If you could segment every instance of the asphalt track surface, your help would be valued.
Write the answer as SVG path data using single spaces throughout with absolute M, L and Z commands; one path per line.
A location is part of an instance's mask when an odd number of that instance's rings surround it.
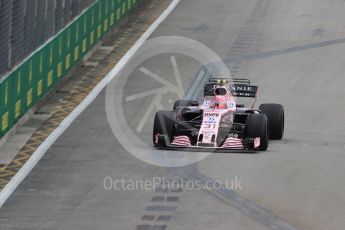
M 146 164 L 128 153 L 116 139 L 110 129 L 105 115 L 105 91 L 101 93 L 91 105 L 55 143 L 0 210 L 0 229 L 149 229 L 148 225 L 156 225 L 152 229 L 343 229 L 345 218 L 345 181 L 343 176 L 345 172 L 345 137 L 344 104 L 345 88 L 344 71 L 345 49 L 344 2 L 340 0 L 329 1 L 313 0 L 298 1 L 240 0 L 231 1 L 225 0 L 183 0 L 152 37 L 172 35 L 194 39 L 210 47 L 228 64 L 233 75 L 249 78 L 261 87 L 260 102 L 275 102 L 284 104 L 286 112 L 286 127 L 284 140 L 271 142 L 268 152 L 256 154 L 213 154 L 194 165 L 180 169 L 167 169 Z M 241 189 L 235 191 L 221 190 L 215 192 L 178 190 L 174 191 L 107 191 L 102 184 L 107 176 L 118 179 L 125 178 L 131 180 L 151 180 L 155 177 L 220 180 L 224 183 L 237 177 L 241 180 Z M 129 127 L 135 130 L 153 98 L 147 97 L 123 104 Z M 129 79 L 125 87 L 125 95 L 132 95 L 159 87 L 160 84 L 142 76 L 137 70 Z M 199 63 L 175 54 L 181 75 L 183 86 L 187 90 L 192 83 L 199 67 Z M 173 71 L 169 70 L 169 54 L 148 60 L 142 65 L 169 80 L 173 79 Z M 153 121 L 149 120 L 138 135 L 144 140 L 150 142 Z M 167 95 L 162 101 L 162 107 L 169 108 L 175 95 Z M 149 221 L 153 215 L 156 221 Z

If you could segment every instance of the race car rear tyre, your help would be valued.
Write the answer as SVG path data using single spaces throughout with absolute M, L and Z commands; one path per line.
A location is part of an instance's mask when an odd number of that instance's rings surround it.
M 153 133 L 153 143 L 155 147 L 158 147 L 159 145 L 156 140 L 158 134 L 159 135 L 165 135 L 170 139 L 168 140 L 172 141 L 174 127 L 175 119 L 176 121 L 176 116 L 174 112 L 172 111 L 167 111 L 161 110 L 163 111 L 158 111 L 155 116 L 154 122 Z
M 275 140 L 280 140 L 283 138 L 284 130 L 284 109 L 282 105 L 278 104 L 263 104 L 258 108 L 267 116 L 268 120 L 268 125 L 269 135 L 270 139 Z
M 258 149 L 258 150 L 263 151 L 267 150 L 269 144 L 268 129 L 268 124 L 266 115 L 261 113 L 262 114 L 250 114 L 247 116 L 246 127 L 246 136 L 249 138 L 255 138 L 260 137 L 260 145 Z
M 179 107 L 197 106 L 200 104 L 196 101 L 188 100 L 178 100 L 176 101 L 175 102 L 173 108 L 174 111 Z

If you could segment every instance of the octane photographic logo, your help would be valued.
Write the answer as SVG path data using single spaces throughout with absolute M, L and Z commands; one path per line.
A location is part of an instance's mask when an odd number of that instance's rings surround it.
M 163 150 L 159 150 L 154 147 L 152 142 L 153 122 L 155 114 L 158 110 L 172 110 L 172 105 L 176 99 L 193 99 L 191 95 L 195 95 L 195 92 L 203 92 L 203 81 L 196 81 L 195 76 L 188 76 L 193 79 L 187 91 L 184 87 L 184 79 L 180 76 L 186 76 L 183 69 L 178 67 L 187 65 L 190 63 L 197 63 L 204 68 L 208 68 L 211 73 L 216 69 L 218 72 L 222 71 L 222 77 L 230 78 L 231 74 L 222 60 L 214 51 L 202 44 L 194 40 L 182 37 L 172 36 L 165 36 L 151 39 L 145 42 L 135 55 L 128 63 L 118 76 L 115 77 L 108 85 L 106 92 L 106 113 L 109 124 L 114 135 L 124 148 L 130 153 L 139 159 L 145 162 L 156 166 L 165 167 L 180 167 L 195 163 L 203 159 L 211 153 L 209 152 L 173 151 Z

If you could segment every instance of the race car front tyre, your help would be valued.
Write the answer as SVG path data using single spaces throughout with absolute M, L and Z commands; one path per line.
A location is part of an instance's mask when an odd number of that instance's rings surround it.
M 157 135 L 164 135 L 168 137 L 171 142 L 173 136 L 174 124 L 176 119 L 176 115 L 173 111 L 169 111 L 161 110 L 156 113 L 154 121 L 153 134 L 153 143 L 155 147 L 159 147 L 159 143 L 157 141 Z
M 267 117 L 268 119 L 268 123 L 269 135 L 270 139 L 275 140 L 280 140 L 283 138 L 284 130 L 284 109 L 282 105 L 278 104 L 261 104 L 259 108 Z
M 181 107 L 180 108 L 191 106 L 197 106 L 200 104 L 196 101 L 186 100 L 179 100 L 175 101 L 173 108 L 174 112 L 177 108 Z
M 250 114 L 247 116 L 246 125 L 246 136 L 249 138 L 255 138 L 260 137 L 260 145 L 258 149 L 258 150 L 263 151 L 267 150 L 269 142 L 268 131 L 268 124 L 266 115 L 261 113 L 262 114 Z

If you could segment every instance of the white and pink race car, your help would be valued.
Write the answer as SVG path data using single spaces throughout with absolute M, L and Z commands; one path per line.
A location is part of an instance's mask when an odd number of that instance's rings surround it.
M 175 102 L 173 111 L 158 111 L 155 116 L 153 132 L 153 142 L 156 147 L 167 149 L 184 149 L 199 150 L 222 151 L 228 152 L 235 151 L 263 151 L 267 150 L 269 143 L 269 139 L 279 140 L 282 139 L 284 131 L 284 109 L 282 105 L 278 104 L 264 104 L 260 105 L 259 109 L 254 109 L 255 103 L 257 99 L 258 86 L 251 85 L 249 80 L 245 79 L 239 79 L 211 78 L 204 88 L 204 98 L 202 104 L 197 101 L 179 100 Z M 250 108 L 246 108 L 243 104 L 238 104 L 236 99 L 240 97 L 246 97 L 256 99 Z

